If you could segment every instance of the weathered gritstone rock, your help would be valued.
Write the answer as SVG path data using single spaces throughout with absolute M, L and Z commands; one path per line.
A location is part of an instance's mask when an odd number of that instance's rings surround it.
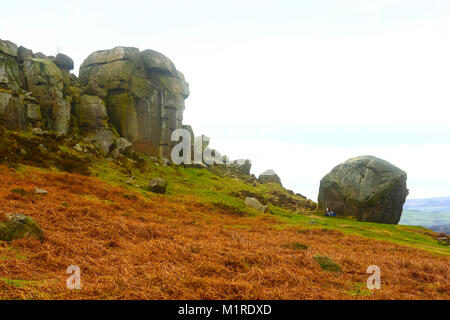
M 105 103 L 102 99 L 96 96 L 83 95 L 80 97 L 80 101 L 79 108 L 75 111 L 77 117 L 80 130 L 88 132 L 96 129 L 108 127 L 108 116 Z
M 350 159 L 334 168 L 332 171 L 321 180 L 318 200 L 320 209 L 324 210 L 327 208 L 332 209 L 339 216 L 354 217 L 361 221 L 395 224 L 399 222 L 408 191 L 406 184 L 407 174 L 403 171 L 386 161 L 372 156 L 363 156 Z
M 74 66 L 74 64 L 73 60 L 69 57 L 63 54 L 57 54 L 57 55 L 53 61 L 61 70 L 66 70 L 68 71 L 73 70 Z
M 258 180 L 259 182 L 264 184 L 269 183 L 275 183 L 281 185 L 282 185 L 280 177 L 272 170 L 270 169 L 261 174 L 258 178 Z
M 31 50 L 21 47 L 17 47 L 13 42 L 0 40 L 0 116 L 2 124 L 9 129 L 24 129 L 31 127 L 43 128 L 65 134 L 69 133 L 70 115 L 71 108 L 70 97 L 66 97 L 63 93 L 64 81 L 63 73 L 52 60 L 43 55 L 34 55 Z
M 125 47 L 117 47 L 113 49 L 94 52 L 83 63 L 80 68 L 80 81 L 88 93 L 105 99 L 107 111 L 111 122 L 121 136 L 134 144 L 136 150 L 169 158 L 172 145 L 171 138 L 172 131 L 182 127 L 184 101 L 189 95 L 189 89 L 184 77 L 167 57 L 153 50 L 147 50 L 140 52 L 137 48 Z
M 117 158 L 119 153 L 132 150 L 170 159 L 173 146 L 177 143 L 170 140 L 174 129 L 185 128 L 191 133 L 192 155 L 194 155 L 194 141 L 202 139 L 200 152 L 211 151 L 203 160 L 214 160 L 213 156 L 220 155 L 216 150 L 207 149 L 209 138 L 203 136 L 194 138 L 192 127 L 182 125 L 185 106 L 184 101 L 190 94 L 188 85 L 182 73 L 178 71 L 172 61 L 162 54 L 153 50 L 141 50 L 131 47 L 117 47 L 110 50 L 97 51 L 88 56 L 80 67 L 79 78 L 69 72 L 74 68 L 74 61 L 66 55 L 60 53 L 53 57 L 37 53 L 8 41 L 0 40 L 0 125 L 11 130 L 28 130 L 40 135 L 50 132 L 56 132 L 61 135 L 79 135 L 96 144 L 105 156 Z M 238 174 L 249 174 L 251 165 L 248 161 L 242 164 L 226 165 Z
M 159 178 L 155 178 L 149 181 L 149 191 L 160 194 L 165 194 L 166 192 L 167 186 L 167 182 L 165 179 Z

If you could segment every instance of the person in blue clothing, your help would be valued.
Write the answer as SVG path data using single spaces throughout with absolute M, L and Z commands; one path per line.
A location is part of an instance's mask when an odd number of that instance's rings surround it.
M 336 215 L 334 211 L 332 210 L 331 209 L 330 214 L 331 217 L 335 217 Z

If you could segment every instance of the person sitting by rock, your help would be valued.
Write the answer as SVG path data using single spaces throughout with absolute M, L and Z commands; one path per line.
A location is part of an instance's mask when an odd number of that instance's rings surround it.
M 331 216 L 331 213 L 329 209 L 327 207 L 326 212 L 324 216 Z

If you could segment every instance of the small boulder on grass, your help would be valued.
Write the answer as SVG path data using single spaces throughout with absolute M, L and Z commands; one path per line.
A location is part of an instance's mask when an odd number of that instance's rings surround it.
M 254 209 L 267 213 L 269 212 L 269 208 L 268 205 L 264 205 L 259 202 L 256 198 L 250 197 L 246 197 L 245 200 L 245 205 Z
M 149 191 L 160 194 L 165 194 L 166 192 L 167 186 L 167 182 L 165 179 L 159 178 L 155 178 L 150 180 L 148 190 L 149 188 Z
M 0 240 L 7 241 L 11 241 L 16 239 L 20 239 L 26 237 L 33 237 L 39 240 L 43 240 L 44 236 L 43 232 L 39 225 L 31 218 L 22 214 L 6 214 L 7 220 L 6 222 L 0 221 Z
M 320 265 L 320 266 L 322 269 L 330 272 L 341 272 L 342 270 L 341 266 L 330 258 L 323 255 L 317 254 L 312 258 Z
M 35 194 L 45 195 L 49 194 L 48 193 L 46 190 L 38 188 L 35 188 L 34 191 Z

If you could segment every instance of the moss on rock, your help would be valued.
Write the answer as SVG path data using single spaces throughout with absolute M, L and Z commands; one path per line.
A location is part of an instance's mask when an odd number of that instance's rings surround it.
M 7 216 L 8 221 L 4 222 L 0 222 L 0 240 L 6 241 L 10 241 L 27 237 L 33 237 L 39 240 L 43 240 L 44 234 L 42 230 L 38 224 L 31 218 L 22 214 L 12 214 Z

